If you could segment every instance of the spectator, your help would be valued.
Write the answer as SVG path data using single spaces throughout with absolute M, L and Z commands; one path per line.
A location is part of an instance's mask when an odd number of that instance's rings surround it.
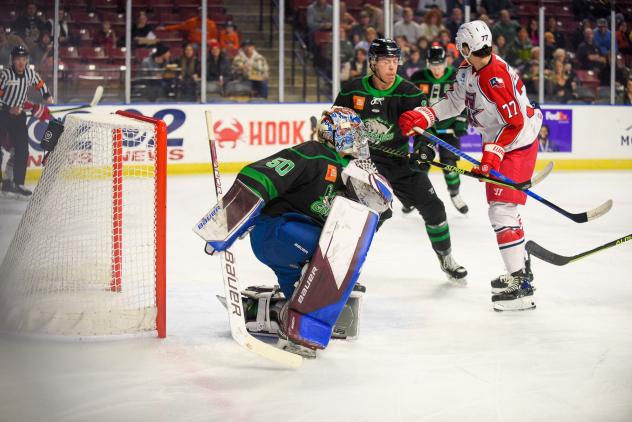
M 434 40 L 438 35 L 441 30 L 445 29 L 442 23 L 442 15 L 440 9 L 435 8 L 425 13 L 421 26 L 422 32 L 422 36 L 424 36 L 429 40 Z
M 576 47 L 581 44 L 584 40 L 584 30 L 587 28 L 592 28 L 591 20 L 586 18 L 581 21 L 580 24 L 576 30 L 573 34 L 572 39 L 572 46 Z
M 626 105 L 632 105 L 632 79 L 629 79 L 626 83 L 626 85 L 623 98 L 623 104 Z
M 412 75 L 416 72 L 426 67 L 426 62 L 425 58 L 422 58 L 419 51 L 415 46 L 410 49 L 410 58 L 404 65 L 399 67 L 398 72 L 401 76 L 409 80 Z
M 592 70 L 598 73 L 601 70 L 606 66 L 606 58 L 600 54 L 599 47 L 594 43 L 593 36 L 593 30 L 587 27 L 584 31 L 584 41 L 577 47 L 577 59 L 581 70 Z
M 60 6 L 58 15 L 59 25 L 59 45 L 75 45 L 77 40 L 72 39 L 72 35 L 67 20 L 68 16 L 68 12 L 66 8 Z M 44 29 L 52 36 L 50 37 L 54 36 L 54 19 L 50 18 L 45 22 Z
M 180 31 L 184 33 L 188 42 L 200 46 L 203 44 L 201 38 L 202 34 L 202 26 L 201 17 L 197 16 L 194 16 L 179 24 L 156 27 L 157 30 L 172 31 Z M 213 40 L 217 40 L 218 34 L 216 23 L 211 19 L 207 17 L 207 45 Z
M 544 33 L 545 49 L 544 54 L 545 62 L 550 63 L 553 59 L 553 53 L 558 47 L 555 42 L 555 38 L 552 33 L 548 31 Z
M 358 47 L 355 51 L 355 56 L 351 63 L 350 70 L 350 79 L 367 75 L 368 66 L 367 57 L 367 50 Z
M 45 29 L 45 25 L 38 14 L 38 10 L 37 5 L 33 2 L 27 2 L 24 14 L 16 19 L 13 28 L 15 33 L 23 39 L 29 51 L 36 44 L 41 32 Z
M 498 19 L 503 10 L 507 10 L 509 14 L 513 14 L 513 3 L 509 0 L 482 0 L 481 3 L 484 8 L 485 8 L 486 12 L 492 19 Z M 507 37 L 507 43 L 511 42 Z M 478 3 L 478 1 L 475 2 Z
M 171 56 L 169 48 L 163 44 L 157 44 L 155 49 L 153 53 L 149 56 L 144 59 L 141 64 L 141 69 L 145 71 L 152 72 L 163 71 L 169 63 Z
M 207 81 L 211 84 L 215 84 L 220 88 L 211 90 L 212 91 L 221 92 L 223 87 L 230 78 L 231 68 L 230 63 L 225 53 L 221 50 L 219 42 L 210 42 L 210 55 L 208 56 L 207 69 Z
M 529 62 L 532 48 L 532 45 L 530 40 L 528 34 L 526 27 L 521 27 L 518 31 L 517 37 L 513 44 L 512 53 L 510 56 L 510 61 L 513 66 L 518 69 L 522 69 Z
M 46 66 L 47 59 L 52 59 L 53 55 L 53 47 L 54 47 L 52 38 L 49 32 L 44 30 L 40 34 L 38 41 L 32 50 L 31 57 L 31 64 L 35 65 L 37 70 L 40 71 L 41 67 Z
M 539 62 L 536 60 L 531 60 L 527 68 L 523 74 L 522 79 L 529 97 L 538 95 L 539 89 Z
M 383 13 L 381 9 L 367 2 L 362 9 L 367 12 L 369 16 L 369 23 L 371 27 L 375 28 L 379 36 L 384 33 L 384 22 Z
M 135 24 L 132 27 L 132 36 L 134 43 L 134 47 L 150 47 L 156 45 L 158 41 L 156 36 L 152 29 L 154 29 L 152 25 L 148 24 L 148 18 L 145 11 L 140 11 Z
M 250 82 L 252 91 L 255 97 L 267 98 L 268 94 L 268 90 L 269 68 L 266 59 L 256 51 L 254 43 L 249 40 L 242 42 L 242 47 L 233 61 L 232 66 L 232 73 L 235 78 Z
M 20 37 L 13 33 L 7 32 L 7 28 L 2 24 L 0 22 L 0 64 L 5 65 L 9 64 L 11 51 L 13 48 L 19 45 L 25 45 L 24 41 Z
M 200 78 L 200 64 L 195 50 L 193 44 L 189 43 L 184 47 L 183 54 L 178 60 L 180 71 L 178 78 L 180 82 L 182 99 L 190 101 L 195 101 L 197 98 L 197 89 Z
M 575 89 L 576 89 L 575 75 L 571 68 L 570 64 L 566 65 L 561 61 L 553 61 L 553 71 L 548 74 L 546 94 L 552 96 L 554 102 L 565 103 L 574 98 Z
M 118 37 L 115 31 L 112 27 L 109 21 L 106 20 L 102 22 L 101 29 L 95 33 L 93 41 L 93 46 L 97 47 L 112 48 L 117 47 Z
M 539 27 L 537 19 L 531 18 L 528 23 L 527 28 L 530 40 L 532 44 L 532 46 L 539 46 Z
M 364 38 L 366 29 L 370 27 L 370 17 L 367 12 L 361 10 L 359 18 L 359 23 L 354 26 L 349 34 L 352 44 L 355 45 L 357 44 Z
M 328 4 L 328 0 L 316 0 L 307 7 L 307 24 L 309 41 L 314 46 L 314 34 L 318 31 L 327 31 L 331 30 L 332 26 L 333 13 L 332 6 Z
M 447 13 L 447 5 L 445 0 L 418 0 L 417 7 L 417 11 L 423 14 L 426 14 L 430 11 L 434 9 L 439 9 L 443 14 Z
M 357 23 L 356 19 L 354 18 L 352 14 L 347 11 L 346 3 L 341 1 L 340 4 L 340 14 L 341 18 L 340 27 L 344 28 L 347 34 L 349 34 L 351 30 Z
M 375 28 L 371 27 L 370 27 L 366 29 L 364 38 L 358 43 L 354 46 L 354 49 L 362 48 L 367 52 L 372 42 L 377 38 L 378 38 L 378 34 Z
M 239 50 L 240 43 L 240 39 L 235 27 L 232 21 L 228 21 L 225 26 L 220 33 L 219 42 L 220 46 L 226 53 L 231 58 L 235 56 Z
M 451 39 L 454 40 L 456 37 L 457 32 L 460 26 L 464 23 L 463 12 L 461 8 L 456 7 L 452 9 L 450 17 L 446 20 L 445 27 L 449 30 L 451 35 Z
M 348 40 L 347 32 L 343 26 L 340 26 L 340 50 L 341 62 L 350 62 L 354 55 L 354 47 L 352 43 Z
M 499 12 L 499 21 L 493 26 L 492 33 L 493 39 L 496 40 L 501 33 L 505 38 L 506 44 L 512 44 L 516 38 L 517 32 L 520 28 L 520 25 L 516 21 L 512 20 L 509 11 L 504 9 Z
M 628 79 L 632 76 L 630 68 L 625 65 L 625 59 L 621 54 L 617 54 L 616 58 L 615 77 L 615 86 L 619 86 L 624 87 Z M 600 75 L 600 82 L 602 86 L 610 86 L 610 66 L 609 60 L 604 70 Z
M 459 57 L 459 53 L 457 47 L 452 41 L 451 35 L 449 29 L 442 29 L 439 34 L 439 41 L 445 49 L 447 56 L 448 66 L 452 65 L 453 61 Z
M 426 57 L 430 42 L 429 41 L 424 35 L 417 40 L 417 44 L 416 45 L 420 53 L 421 57 Z
M 496 54 L 502 58 L 507 60 L 508 53 L 513 47 L 507 44 L 505 36 L 501 33 L 494 37 L 494 44 L 493 46 Z
M 630 32 L 626 21 L 622 20 L 618 25 L 616 35 L 616 42 L 618 46 L 621 53 L 625 55 L 632 55 L 632 35 Z
M 547 23 L 546 30 L 552 34 L 555 39 L 555 43 L 556 47 L 561 48 L 566 48 L 566 44 L 564 36 L 559 30 L 558 23 L 556 17 L 552 16 L 548 18 Z
M 409 7 L 405 7 L 403 13 L 403 19 L 395 23 L 393 27 L 393 33 L 395 37 L 401 36 L 405 36 L 407 40 L 415 41 L 422 35 L 422 31 L 420 25 L 413 21 L 413 10 Z
M 599 49 L 601 55 L 606 56 L 610 52 L 611 40 L 611 32 L 607 26 L 607 19 L 602 18 L 597 21 L 598 30 L 593 32 L 593 39 L 594 43 Z

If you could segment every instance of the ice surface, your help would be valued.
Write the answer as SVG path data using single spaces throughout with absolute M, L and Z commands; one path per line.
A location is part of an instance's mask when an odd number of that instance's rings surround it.
M 517 313 L 496 313 L 491 309 L 489 281 L 503 269 L 487 216 L 482 184 L 465 179 L 462 191 L 471 211 L 467 217 L 458 214 L 449 201 L 441 175 L 434 173 L 431 179 L 447 206 L 455 257 L 470 272 L 467 288 L 449 286 L 431 249 L 420 216 L 402 215 L 397 204 L 395 215 L 377 235 L 360 279 L 366 286 L 360 337 L 355 343 L 336 341 L 314 361 L 306 361 L 299 371 L 283 370 L 239 348 L 230 338 L 225 311 L 214 296 L 223 292 L 217 259 L 207 256 L 190 227 L 212 206 L 212 177 L 176 177 L 169 179 L 168 240 L 168 339 L 147 338 L 92 342 L 51 341 L 0 336 L 0 421 L 9 421 L 401 421 L 632 421 L 632 243 L 616 247 L 561 268 L 534 261 L 537 310 Z M 558 253 L 572 255 L 632 232 L 632 172 L 586 173 L 554 173 L 534 191 L 573 212 L 589 209 L 612 197 L 614 210 L 594 222 L 576 224 L 531 199 L 522 211 L 527 236 Z M 237 246 L 241 285 L 274 283 L 274 275 L 256 261 L 249 251 L 249 242 L 241 240 Z M 25 204 L 0 198 L 0 257 L 4 255 Z M 225 190 L 232 179 L 225 178 Z

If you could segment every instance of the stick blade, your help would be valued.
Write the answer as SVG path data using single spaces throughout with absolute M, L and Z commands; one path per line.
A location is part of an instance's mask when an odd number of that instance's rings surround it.
M 93 107 L 97 105 L 100 101 L 102 97 L 104 90 L 103 86 L 99 85 L 96 89 L 92 100 L 89 107 Z
M 535 242 L 529 239 L 525 246 L 526 251 L 530 254 L 546 262 L 554 265 L 561 266 L 568 264 L 571 260 L 571 257 L 567 257 L 556 254 L 544 248 Z
M 613 201 L 610 199 L 603 204 L 593 209 L 586 212 L 587 216 L 587 221 L 590 221 L 598 218 L 610 211 L 613 205 Z
M 552 171 L 554 166 L 553 162 L 549 162 L 542 171 L 541 171 L 534 176 L 531 180 L 531 185 L 532 187 L 538 184 L 547 177 Z

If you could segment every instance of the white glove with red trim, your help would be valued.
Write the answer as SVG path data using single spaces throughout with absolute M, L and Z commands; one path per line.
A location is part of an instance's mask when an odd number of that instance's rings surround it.
M 487 143 L 484 145 L 482 158 L 479 166 L 473 168 L 472 172 L 484 175 L 489 176 L 492 170 L 499 171 L 501 161 L 503 160 L 504 154 L 505 152 L 503 147 L 495 143 Z
M 403 134 L 406 135 L 411 135 L 413 133 L 413 127 L 418 127 L 425 130 L 432 126 L 436 120 L 436 116 L 431 107 L 418 107 L 416 108 L 402 113 L 399 119 L 399 125 Z

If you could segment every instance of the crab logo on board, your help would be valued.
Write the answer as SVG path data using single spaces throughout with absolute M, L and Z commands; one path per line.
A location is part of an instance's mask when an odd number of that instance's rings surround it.
M 233 118 L 229 124 L 219 119 L 213 126 L 214 133 L 218 142 L 219 146 L 223 148 L 225 142 L 232 142 L 232 149 L 236 148 L 238 139 L 239 141 L 243 134 L 244 130 L 242 125 L 237 119 Z

